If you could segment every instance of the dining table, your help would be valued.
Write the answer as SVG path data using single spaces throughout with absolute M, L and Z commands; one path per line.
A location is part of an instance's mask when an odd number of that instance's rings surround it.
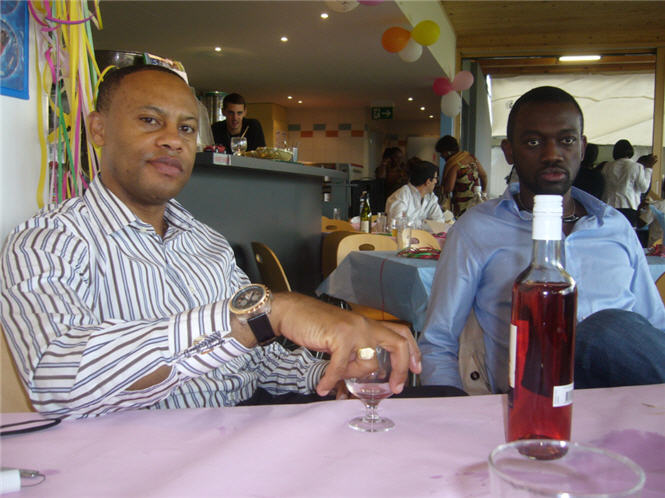
M 422 259 L 399 256 L 393 251 L 353 251 L 348 254 L 337 267 L 316 289 L 317 296 L 326 295 L 349 302 L 380 309 L 412 324 L 413 329 L 418 332 L 423 330 L 427 307 L 436 268 L 438 261 L 434 259 Z M 665 258 L 658 256 L 646 256 L 651 277 L 656 281 L 665 271 Z
M 507 401 L 505 394 L 430 398 L 390 398 L 382 401 L 378 410 L 396 423 L 393 430 L 385 432 L 358 432 L 346 426 L 349 419 L 362 412 L 360 400 L 325 401 L 303 404 L 159 410 L 133 410 L 84 419 L 68 419 L 43 431 L 1 437 L 0 453 L 2 467 L 37 470 L 46 480 L 32 487 L 24 487 L 13 496 L 28 497 L 178 497 L 201 496 L 256 497 L 491 497 L 487 455 L 504 440 L 504 413 Z M 665 497 L 665 384 L 574 391 L 572 440 L 623 454 L 641 466 L 647 475 L 643 497 Z M 2 425 L 40 417 L 35 413 L 2 413 Z

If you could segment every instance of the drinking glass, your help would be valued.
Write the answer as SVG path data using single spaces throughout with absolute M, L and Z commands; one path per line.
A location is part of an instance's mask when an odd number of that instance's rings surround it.
M 385 233 L 387 229 L 387 218 L 385 213 L 381 212 L 380 211 L 377 215 L 375 228 L 375 232 L 380 233 Z
M 523 497 L 565 497 L 569 498 L 584 497 L 616 497 L 639 496 L 645 482 L 645 473 L 637 464 L 622 455 L 606 450 L 568 441 L 539 439 L 537 440 L 521 440 L 500 445 L 492 451 L 489 457 L 491 496 L 516 498 Z
M 247 139 L 244 137 L 231 137 L 231 148 L 234 155 L 242 155 L 247 149 Z
M 354 418 L 349 421 L 349 427 L 362 432 L 380 432 L 390 430 L 395 426 L 393 420 L 378 416 L 378 405 L 382 399 L 389 397 L 392 393 L 388 381 L 391 373 L 390 354 L 380 347 L 376 347 L 374 355 L 377 361 L 377 369 L 363 377 L 346 379 L 346 385 L 351 394 L 362 400 L 365 410 L 363 416 Z

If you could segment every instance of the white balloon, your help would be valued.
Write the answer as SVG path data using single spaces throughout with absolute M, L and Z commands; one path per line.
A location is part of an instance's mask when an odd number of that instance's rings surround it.
M 410 38 L 405 48 L 398 52 L 399 57 L 406 62 L 414 62 L 420 58 L 423 50 L 423 46 L 419 44 Z
M 356 8 L 359 4 L 357 0 L 328 0 L 324 3 L 333 11 L 343 13 L 348 12 Z
M 462 104 L 461 97 L 456 91 L 451 91 L 445 95 L 441 99 L 441 111 L 446 115 L 452 118 L 459 114 L 462 108 Z

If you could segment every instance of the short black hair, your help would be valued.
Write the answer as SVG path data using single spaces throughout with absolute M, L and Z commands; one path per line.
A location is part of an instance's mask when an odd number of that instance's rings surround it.
M 177 73 L 165 67 L 157 65 L 142 64 L 136 65 L 125 66 L 114 70 L 110 70 L 104 77 L 99 85 L 95 107 L 95 111 L 104 112 L 109 110 L 113 95 L 124 78 L 128 75 L 144 71 L 157 71 L 171 74 L 179 78 L 186 83 L 184 79 Z
M 413 161 L 410 167 L 410 174 L 409 181 L 413 186 L 417 187 L 424 184 L 426 181 L 431 179 L 438 174 L 439 167 L 430 162 L 421 160 L 417 162 Z
M 597 159 L 599 152 L 599 146 L 593 143 L 588 143 L 585 150 L 584 156 L 581 163 L 583 167 L 591 168 Z
M 629 141 L 625 139 L 621 139 L 614 144 L 613 151 L 613 157 L 616 161 L 616 159 L 626 158 L 630 158 L 634 155 L 634 151 L 633 147 Z
M 442 154 L 449 151 L 455 153 L 459 152 L 459 144 L 457 140 L 453 137 L 449 135 L 447 135 L 440 138 L 437 142 L 435 146 L 435 150 L 440 154 Z
M 581 108 L 573 96 L 560 88 L 549 86 L 541 86 L 533 89 L 525 93 L 514 103 L 509 114 L 507 126 L 507 140 L 512 141 L 516 118 L 519 111 L 524 105 L 531 103 L 538 103 L 553 102 L 568 103 L 574 105 L 580 116 L 580 130 L 583 134 L 584 124 L 584 120 Z
M 400 153 L 402 152 L 400 148 L 395 146 L 393 147 L 388 147 L 384 150 L 383 154 L 382 159 L 389 159 L 393 157 L 396 153 Z
M 240 94 L 236 93 L 231 93 L 226 95 L 223 99 L 222 109 L 226 108 L 227 104 L 240 104 L 244 106 L 242 107 L 246 107 L 246 103 L 245 100 Z

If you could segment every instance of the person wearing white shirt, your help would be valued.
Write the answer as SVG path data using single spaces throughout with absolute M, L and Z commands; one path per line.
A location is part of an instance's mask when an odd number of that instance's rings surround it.
M 388 197 L 386 204 L 386 213 L 389 221 L 398 218 L 404 213 L 409 220 L 415 223 L 416 228 L 420 228 L 426 219 L 444 221 L 444 215 L 439 205 L 438 200 L 433 191 L 438 182 L 438 167 L 431 162 L 421 161 L 412 166 L 408 184 L 401 187 Z

